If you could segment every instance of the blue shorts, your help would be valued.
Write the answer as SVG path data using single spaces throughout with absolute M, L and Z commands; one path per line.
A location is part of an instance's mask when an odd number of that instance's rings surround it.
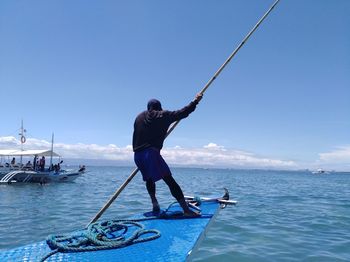
M 134 156 L 134 160 L 137 166 L 140 170 L 142 174 L 144 182 L 150 180 L 154 182 L 155 182 L 161 179 L 166 176 L 171 175 L 171 172 L 168 166 L 165 161 L 160 154 L 160 150 L 152 147 L 153 148 L 147 148 L 139 152 L 135 152 Z

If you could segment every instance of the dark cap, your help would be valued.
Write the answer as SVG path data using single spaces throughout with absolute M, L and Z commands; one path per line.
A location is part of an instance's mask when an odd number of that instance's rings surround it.
M 149 100 L 149 101 L 147 105 L 147 110 L 149 111 L 153 110 L 157 111 L 161 111 L 162 109 L 160 101 L 156 99 L 153 99 Z

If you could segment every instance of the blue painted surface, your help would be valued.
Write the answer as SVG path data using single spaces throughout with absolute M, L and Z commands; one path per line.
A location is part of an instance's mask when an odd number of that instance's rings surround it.
M 56 262 L 61 261 L 142 261 L 185 261 L 189 253 L 196 244 L 198 239 L 200 239 L 212 217 L 217 211 L 219 207 L 219 203 L 201 203 L 202 217 L 198 218 L 158 219 L 143 221 L 146 229 L 158 229 L 161 233 L 161 237 L 157 239 L 147 242 L 135 244 L 123 248 L 90 252 L 68 253 L 57 253 L 47 259 L 46 261 Z M 0 253 L 0 261 L 38 261 L 51 251 L 45 241 L 36 243 L 28 245 Z M 179 210 L 179 206 L 175 206 L 171 207 L 170 211 L 174 211 Z

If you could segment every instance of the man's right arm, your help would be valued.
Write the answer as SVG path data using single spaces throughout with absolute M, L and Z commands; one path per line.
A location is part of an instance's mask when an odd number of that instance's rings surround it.
M 172 123 L 173 122 L 183 119 L 184 118 L 185 118 L 196 109 L 196 106 L 202 98 L 203 96 L 202 94 L 198 93 L 193 101 L 191 101 L 188 105 L 183 108 L 179 110 L 173 111 L 169 111 L 169 115 Z

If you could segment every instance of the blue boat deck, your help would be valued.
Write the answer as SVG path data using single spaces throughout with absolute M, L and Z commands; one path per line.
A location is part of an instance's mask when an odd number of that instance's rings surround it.
M 204 202 L 200 205 L 202 216 L 197 218 L 183 218 L 161 219 L 146 220 L 141 222 L 145 227 L 145 229 L 155 229 L 160 231 L 161 235 L 158 239 L 145 242 L 133 244 L 122 248 L 96 251 L 68 253 L 57 253 L 49 257 L 45 261 L 57 262 L 70 261 L 131 261 L 186 261 L 191 253 L 198 245 L 208 226 L 218 212 L 220 204 L 216 202 Z M 39 261 L 52 251 L 44 240 L 37 243 L 32 244 L 6 251 L 0 253 L 0 261 Z M 174 205 L 168 210 L 173 211 L 179 210 L 178 206 Z M 135 218 L 140 218 L 144 216 L 141 215 Z

